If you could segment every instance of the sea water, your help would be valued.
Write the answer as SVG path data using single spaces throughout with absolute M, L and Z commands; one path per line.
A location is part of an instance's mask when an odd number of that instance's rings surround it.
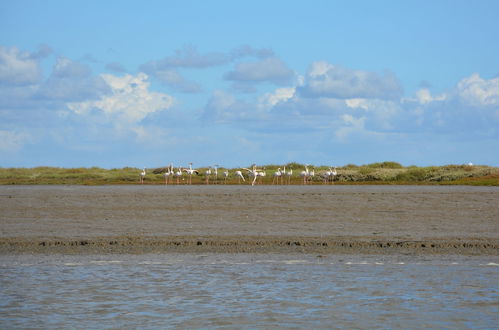
M 493 256 L 424 256 L 257 254 L 145 254 L 139 255 L 0 255 L 0 329 L 23 328 L 249 328 L 382 328 L 494 328 L 499 326 L 499 260 Z

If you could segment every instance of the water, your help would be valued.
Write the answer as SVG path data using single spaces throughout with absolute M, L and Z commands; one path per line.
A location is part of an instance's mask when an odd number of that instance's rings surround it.
M 318 328 L 422 328 L 495 328 L 499 323 L 499 261 L 497 257 L 433 256 L 417 257 L 413 256 L 309 255 L 266 254 L 146 254 L 142 255 L 17 255 L 0 256 L 0 328 L 233 328 L 311 327 Z

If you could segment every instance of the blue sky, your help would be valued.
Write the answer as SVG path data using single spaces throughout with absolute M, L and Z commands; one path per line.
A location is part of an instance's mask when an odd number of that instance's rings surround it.
M 253 164 L 281 164 L 294 161 L 319 165 L 363 164 L 381 161 L 397 161 L 405 165 L 432 165 L 472 163 L 499 166 L 499 26 L 497 1 L 250 1 L 13 1 L 3 0 L 0 6 L 0 166 L 122 167 L 127 166 L 152 167 L 193 162 L 195 167 L 216 164 L 233 167 Z

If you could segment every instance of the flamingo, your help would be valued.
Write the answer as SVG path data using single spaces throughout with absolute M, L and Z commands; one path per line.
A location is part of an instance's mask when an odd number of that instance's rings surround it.
M 173 175 L 172 164 L 170 164 L 170 166 L 166 169 L 168 170 L 164 173 L 165 181 L 165 185 L 169 184 L 168 183 L 169 177 Z
M 142 185 L 144 182 L 144 181 L 146 174 L 146 169 L 145 166 L 140 174 L 140 181 Z
M 301 171 L 300 176 L 303 177 L 303 184 L 306 184 L 307 182 L 308 177 L 310 172 L 309 171 L 307 163 L 305 166 L 305 170 L 303 171 Z
M 293 172 L 292 168 L 290 166 L 290 170 L 286 172 L 287 171 L 284 171 L 286 176 L 287 176 L 288 182 L 289 185 L 291 181 L 291 179 Z
M 332 173 L 331 166 L 327 171 L 322 174 L 321 176 L 323 179 L 323 183 L 325 184 L 329 182 L 331 175 L 332 177 Z
M 272 184 L 275 184 L 276 181 L 278 185 L 279 184 L 279 180 L 281 177 L 281 184 L 282 182 L 282 176 L 281 167 L 280 169 L 279 167 L 275 173 L 274 171 Z
M 244 183 L 245 181 L 245 179 L 241 171 L 240 170 L 236 170 L 238 171 L 235 171 L 235 174 L 238 179 L 238 184 L 240 184 L 240 180 L 242 179 Z
M 192 176 L 194 173 L 198 174 L 200 173 L 196 170 L 192 169 L 192 163 L 193 162 L 189 163 L 189 167 L 188 169 L 184 169 L 185 172 L 189 175 L 189 179 L 188 184 L 191 185 L 192 183 Z
M 335 178 L 337 175 L 337 170 L 335 166 L 334 169 L 331 173 L 331 181 L 334 182 Z
M 263 170 L 259 171 L 258 170 L 256 174 L 259 179 L 259 183 L 261 184 L 263 182 L 263 178 L 266 177 L 266 173 L 265 168 L 264 166 Z
M 179 183 L 180 179 L 182 176 L 183 175 L 182 168 L 179 167 L 177 171 L 175 173 L 176 180 L 177 186 L 180 182 Z
M 212 172 L 211 169 L 211 165 L 205 172 L 206 180 L 206 184 L 209 184 L 209 179 Z
M 218 165 L 213 165 L 213 166 L 214 172 L 213 170 L 215 177 L 215 184 L 217 184 L 218 180 L 218 166 L 220 165 L 216 164 Z
M 250 176 L 253 176 L 252 186 L 254 186 L 258 176 L 258 171 L 256 167 L 256 164 L 253 164 L 252 167 L 252 169 L 244 168 L 243 169 L 247 171 L 248 171 Z
M 313 168 L 309 173 L 308 178 L 312 183 L 313 180 L 314 175 L 315 177 L 315 171 Z
M 224 180 L 224 184 L 226 184 L 227 179 L 229 175 L 229 171 L 227 170 L 226 169 L 223 173 Z

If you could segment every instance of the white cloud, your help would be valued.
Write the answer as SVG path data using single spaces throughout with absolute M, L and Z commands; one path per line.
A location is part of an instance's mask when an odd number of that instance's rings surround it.
M 387 73 L 380 75 L 376 73 L 359 70 L 354 70 L 332 65 L 326 62 L 313 62 L 305 78 L 304 85 L 299 87 L 298 91 L 302 96 L 311 98 L 318 97 L 323 97 L 347 99 L 358 98 L 397 99 L 402 95 L 402 88 L 397 78 L 392 73 Z
M 499 78 L 495 78 L 488 80 L 482 78 L 476 73 L 468 77 L 461 80 L 457 86 L 457 91 L 459 98 L 467 104 L 474 106 L 499 106 Z
M 6 48 L 0 46 L 0 84 L 13 85 L 26 85 L 38 83 L 42 77 L 38 61 L 31 53 L 20 51 L 17 47 Z
M 102 77 L 111 89 L 111 94 L 104 96 L 99 100 L 73 103 L 68 103 L 68 108 L 78 114 L 83 115 L 94 109 L 101 111 L 108 117 L 118 121 L 120 123 L 138 123 L 148 115 L 155 112 L 170 108 L 173 104 L 174 100 L 171 96 L 161 93 L 148 91 L 149 86 L 148 77 L 145 73 L 140 73 L 134 76 L 128 74 L 120 77 L 109 74 L 103 74 Z
M 292 98 L 295 94 L 296 89 L 293 87 L 290 87 L 286 88 L 279 88 L 274 91 L 274 93 L 267 93 L 260 99 L 260 103 L 262 103 L 266 105 L 267 106 L 272 107 L 276 105 L 281 102 L 284 102 Z

